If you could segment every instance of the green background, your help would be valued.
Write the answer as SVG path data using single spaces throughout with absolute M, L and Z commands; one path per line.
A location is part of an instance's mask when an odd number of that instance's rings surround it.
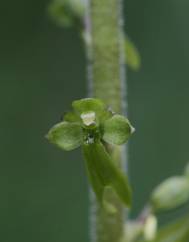
M 88 186 L 80 150 L 66 153 L 49 144 L 44 137 L 49 128 L 58 121 L 63 113 L 68 110 L 72 100 L 81 98 L 86 96 L 86 81 L 84 48 L 76 29 L 60 29 L 49 19 L 46 9 L 49 1 L 41 0 L 26 1 L 22 0 L 1 2 L 0 11 L 0 130 L 1 137 L 0 154 L 0 242 L 88 242 Z M 133 216 L 137 214 L 147 200 L 152 188 L 169 175 L 181 173 L 185 164 L 189 159 L 188 137 L 189 129 L 189 79 L 189 47 L 188 14 L 189 4 L 188 0 L 162 0 L 156 1 L 146 0 L 140 1 L 126 0 L 125 5 L 126 31 L 137 46 L 142 56 L 142 69 L 136 73 L 127 70 L 128 87 L 129 117 L 137 131 L 133 136 L 129 144 L 130 164 L 130 176 L 134 191 L 134 208 Z M 181 213 L 180 209 L 176 213 L 163 216 L 162 221 Z

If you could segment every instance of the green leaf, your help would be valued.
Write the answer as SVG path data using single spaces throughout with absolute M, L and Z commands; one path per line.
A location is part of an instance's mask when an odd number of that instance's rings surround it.
M 105 121 L 103 127 L 103 140 L 107 142 L 108 143 L 113 144 L 120 145 L 126 142 L 132 133 L 133 133 L 134 129 L 129 122 L 124 116 L 118 115 L 114 115 L 113 117 Z
M 154 190 L 152 194 L 151 201 L 153 206 L 156 211 L 161 210 L 168 210 L 173 209 L 184 204 L 185 203 L 189 200 L 189 181 L 186 177 L 182 176 L 175 176 L 177 177 L 172 177 L 168 179 L 163 182 Z
M 141 58 L 139 53 L 137 49 L 133 43 L 129 38 L 128 36 L 125 36 L 125 44 L 126 58 L 126 62 L 127 64 L 132 70 L 137 71 L 140 69 L 141 65 Z
M 90 98 L 87 98 L 83 99 L 77 100 L 72 103 L 72 106 L 75 112 L 79 115 L 86 113 L 93 112 L 99 117 L 104 110 L 105 110 L 106 106 L 100 99 Z
M 80 124 L 76 123 L 61 122 L 52 127 L 47 135 L 47 137 L 50 142 L 67 151 L 72 150 L 78 147 L 82 144 L 83 140 L 83 136 L 82 131 Z
M 126 206 L 130 207 L 131 203 L 131 191 L 127 178 L 121 171 L 114 163 L 109 155 L 106 151 L 103 145 L 99 142 L 95 142 L 95 143 L 84 144 L 83 147 L 83 151 L 86 162 L 86 165 L 89 178 L 92 187 L 100 203 L 103 204 L 103 199 L 104 191 L 106 187 L 112 187 L 115 192 L 122 201 Z

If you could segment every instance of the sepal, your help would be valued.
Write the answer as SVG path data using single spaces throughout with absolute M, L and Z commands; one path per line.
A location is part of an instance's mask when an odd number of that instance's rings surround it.
M 103 140 L 111 144 L 120 145 L 126 143 L 131 135 L 134 131 L 134 129 L 129 122 L 128 119 L 123 116 L 116 114 L 111 118 L 106 120 L 103 125 Z
M 83 138 L 82 130 L 80 124 L 76 123 L 71 123 L 64 121 L 53 126 L 48 133 L 46 137 L 52 143 L 56 145 L 62 149 L 68 151 L 72 150 L 78 147 L 82 144 Z

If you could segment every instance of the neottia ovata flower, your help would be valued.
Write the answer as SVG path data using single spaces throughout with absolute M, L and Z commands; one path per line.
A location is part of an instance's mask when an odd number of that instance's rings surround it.
M 131 204 L 131 192 L 127 178 L 112 159 L 107 150 L 105 145 L 120 145 L 126 143 L 131 134 L 133 133 L 134 129 L 129 122 L 128 119 L 121 115 L 113 113 L 101 100 L 92 98 L 87 98 L 72 102 L 73 112 L 65 113 L 64 120 L 52 127 L 47 135 L 50 142 L 58 146 L 62 149 L 68 151 L 72 150 L 81 146 L 82 148 L 86 163 L 87 173 L 92 187 L 101 205 L 104 201 L 103 198 L 104 192 L 107 187 L 113 189 L 122 202 L 128 206 Z

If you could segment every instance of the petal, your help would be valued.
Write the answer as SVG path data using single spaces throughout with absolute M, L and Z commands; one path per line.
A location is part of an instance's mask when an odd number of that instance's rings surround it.
M 78 147 L 82 144 L 83 138 L 81 125 L 77 123 L 62 122 L 57 124 L 51 128 L 47 135 L 47 137 L 51 143 L 53 143 L 63 149 L 67 151 L 72 150 Z
M 120 145 L 127 142 L 127 141 L 130 136 L 134 131 L 134 129 L 129 122 L 128 119 L 123 116 L 119 115 L 114 115 L 113 117 L 105 121 L 103 127 L 103 140 L 107 142 L 108 143 L 113 144 Z

